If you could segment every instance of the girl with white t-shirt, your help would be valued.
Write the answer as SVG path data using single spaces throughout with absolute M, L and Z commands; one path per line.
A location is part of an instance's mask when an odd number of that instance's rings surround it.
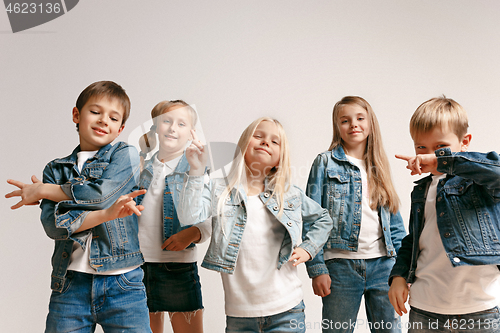
M 323 332 L 351 332 L 356 328 L 357 317 L 363 295 L 365 299 L 366 312 L 371 332 L 400 332 L 399 323 L 391 306 L 387 295 L 389 288 L 387 281 L 402 239 L 406 234 L 403 222 L 398 210 L 399 200 L 391 180 L 389 163 L 383 148 L 380 131 L 376 117 L 369 103 L 361 97 L 347 96 L 335 104 L 333 111 L 333 138 L 329 150 L 318 155 L 311 168 L 306 192 L 309 196 L 328 210 L 334 222 L 334 226 L 324 247 L 314 259 L 306 264 L 315 294 L 322 297 L 323 307 Z
M 180 99 L 173 101 L 163 101 L 157 104 L 151 112 L 153 123 L 151 130 L 141 138 L 140 142 L 142 158 L 159 143 L 159 151 L 144 163 L 140 179 L 140 189 L 147 189 L 147 194 L 138 197 L 138 203 L 144 206 L 144 210 L 139 218 L 139 235 L 140 247 L 145 259 L 143 266 L 150 318 L 152 333 L 162 333 L 164 328 L 164 313 L 168 312 L 174 333 L 203 333 L 202 297 L 196 261 L 197 254 L 195 244 L 203 241 L 210 236 L 210 226 L 208 221 L 189 228 L 181 227 L 177 215 L 178 198 L 185 174 L 190 168 L 183 152 L 192 138 L 191 132 L 195 127 L 197 116 L 193 108 Z
M 297 265 L 314 257 L 324 244 L 330 231 L 332 223 L 327 211 L 306 196 L 302 190 L 290 184 L 290 168 L 288 144 L 283 127 L 277 120 L 269 118 L 259 118 L 246 128 L 240 138 L 234 160 L 227 178 L 211 180 L 208 185 L 203 182 L 203 171 L 208 152 L 196 137 L 185 153 L 191 167 L 188 178 L 181 193 L 179 215 L 183 224 L 199 223 L 212 215 L 212 238 L 202 266 L 221 273 L 225 296 L 226 332 L 305 332 L 305 319 L 301 282 L 297 274 Z M 303 225 L 309 229 L 301 238 Z

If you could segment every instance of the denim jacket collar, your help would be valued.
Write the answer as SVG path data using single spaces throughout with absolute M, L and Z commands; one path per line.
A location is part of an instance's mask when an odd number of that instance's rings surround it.
M 349 162 L 349 161 L 342 146 L 342 145 L 339 144 L 338 146 L 331 150 L 331 152 L 332 158 L 333 158 L 340 161 Z
M 54 160 L 55 163 L 68 164 L 72 164 L 76 165 L 78 158 L 77 154 L 81 151 L 80 145 L 78 145 L 73 151 L 71 154 L 65 157 Z M 110 150 L 113 146 L 109 143 L 108 145 L 101 147 L 96 154 L 92 157 L 89 159 L 95 160 L 93 159 L 98 159 L 100 158 Z

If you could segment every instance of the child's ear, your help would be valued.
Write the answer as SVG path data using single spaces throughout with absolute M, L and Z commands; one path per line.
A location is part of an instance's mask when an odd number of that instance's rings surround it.
M 125 126 L 125 124 L 122 124 L 122 125 L 118 131 L 118 134 L 120 134 L 124 128 Z
M 74 123 L 78 124 L 79 122 L 79 118 L 80 118 L 79 116 L 80 114 L 78 109 L 76 108 L 78 107 L 74 107 L 72 111 L 73 121 Z
M 462 139 L 461 146 L 461 152 L 466 152 L 471 141 L 472 137 L 473 136 L 469 133 L 466 133 Z
M 190 140 L 193 141 L 194 139 L 194 134 L 196 131 L 195 127 L 194 129 L 193 127 L 190 132 L 191 133 Z

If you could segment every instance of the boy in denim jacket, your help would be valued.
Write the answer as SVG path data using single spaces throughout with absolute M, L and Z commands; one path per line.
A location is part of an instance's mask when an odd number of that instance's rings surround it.
M 32 176 L 33 184 L 26 184 L 13 180 L 7 182 L 20 188 L 5 197 L 20 196 L 22 200 L 11 208 L 15 209 L 24 205 L 37 204 L 41 198 L 41 221 L 48 236 L 56 241 L 52 261 L 51 287 L 52 291 L 46 325 L 46 332 L 95 331 L 96 324 L 100 324 L 105 332 L 150 332 L 148 311 L 144 286 L 142 282 L 143 273 L 140 267 L 144 260 L 139 248 L 137 216 L 144 207 L 135 205 L 133 198 L 146 192 L 137 190 L 139 175 L 139 157 L 135 148 L 122 142 L 112 145 L 112 141 L 121 133 L 130 111 L 130 101 L 122 87 L 112 81 L 100 81 L 90 85 L 78 97 L 73 113 L 73 120 L 77 125 L 80 143 L 69 156 L 54 160 L 48 163 L 43 172 L 43 183 Z
M 496 152 L 483 153 L 466 152 L 472 136 L 467 132 L 468 124 L 467 115 L 461 106 L 453 100 L 441 97 L 430 99 L 418 107 L 410 121 L 410 132 L 414 141 L 416 156 L 395 155 L 407 162 L 412 175 L 430 172 L 432 174 L 418 181 L 411 195 L 410 234 L 404 238 L 389 280 L 390 287 L 389 298 L 398 314 L 406 313 L 405 303 L 409 292 L 408 284 L 411 284 L 409 327 L 409 332 L 500 332 L 499 310 L 500 296 L 500 241 L 500 158 Z

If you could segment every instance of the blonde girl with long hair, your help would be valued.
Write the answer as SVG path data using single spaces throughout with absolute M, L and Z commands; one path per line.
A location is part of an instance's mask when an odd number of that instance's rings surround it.
M 212 237 L 202 267 L 220 272 L 225 295 L 226 332 L 305 332 L 305 322 L 303 298 L 300 279 L 297 274 L 297 265 L 310 259 L 322 248 L 332 225 L 328 212 L 306 196 L 299 188 L 290 184 L 290 163 L 288 142 L 283 127 L 277 120 L 265 117 L 255 120 L 243 132 L 239 140 L 234 160 L 227 178 L 211 180 L 209 184 L 204 184 L 202 175 L 207 158 L 207 149 L 197 140 L 195 132 L 193 143 L 185 152 L 191 167 L 188 178 L 181 193 L 180 206 L 181 222 L 189 224 L 198 223 L 212 215 Z M 309 229 L 301 239 L 303 225 Z
M 406 234 L 402 218 L 399 212 L 399 200 L 391 179 L 389 162 L 383 148 L 381 134 L 377 120 L 371 106 L 365 99 L 355 96 L 346 96 L 336 103 L 333 109 L 333 138 L 328 151 L 319 154 L 314 161 L 310 172 L 306 191 L 307 195 L 329 211 L 334 223 L 333 228 L 325 245 L 314 259 L 306 263 L 308 274 L 312 279 L 313 293 L 322 297 L 323 307 L 323 332 L 352 332 L 355 326 L 348 324 L 356 322 L 362 296 L 364 296 L 367 316 L 371 332 L 400 332 L 400 326 L 387 294 L 389 289 L 387 281 L 402 239 Z
M 140 138 L 142 170 L 139 184 L 141 189 L 147 189 L 147 193 L 138 197 L 138 201 L 146 208 L 139 218 L 139 238 L 141 250 L 145 259 L 143 266 L 150 318 L 152 333 L 163 333 L 165 312 L 169 313 L 171 323 L 174 333 L 203 333 L 203 309 L 201 289 L 196 261 L 197 256 L 195 244 L 208 239 L 210 232 L 209 221 L 187 228 L 181 226 L 177 215 L 177 204 L 185 173 L 190 169 L 184 152 L 192 138 L 197 119 L 197 115 L 194 109 L 182 100 L 159 102 L 151 112 L 153 123 L 151 130 Z M 144 157 L 158 145 L 158 150 L 150 159 L 144 162 Z

